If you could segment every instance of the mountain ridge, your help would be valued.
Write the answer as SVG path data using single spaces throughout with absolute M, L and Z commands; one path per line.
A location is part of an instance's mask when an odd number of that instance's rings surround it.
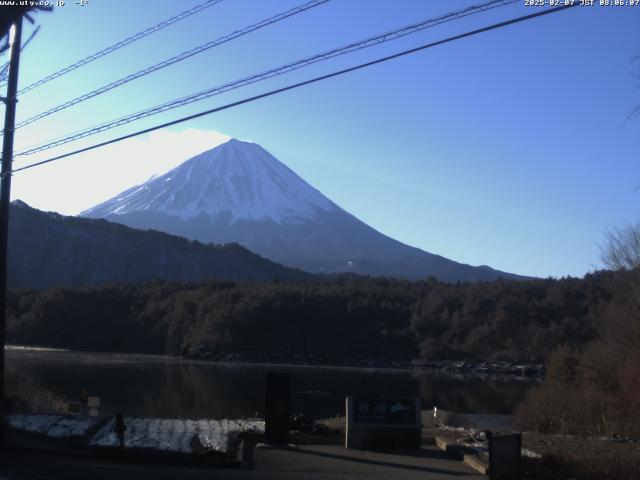
M 432 277 L 445 281 L 476 281 L 503 278 L 526 278 L 487 267 L 463 264 L 407 245 L 379 232 L 336 204 L 257 144 L 232 139 L 227 142 L 187 160 L 170 171 L 149 180 L 81 213 L 82 217 L 106 219 L 140 229 L 154 229 L 206 243 L 239 243 L 252 251 L 281 264 L 313 273 L 351 273 L 412 279 Z
M 195 282 L 213 278 L 235 281 L 250 281 L 299 280 L 312 278 L 310 274 L 283 266 L 262 257 L 237 244 L 217 245 L 205 244 L 157 231 L 143 231 L 101 219 L 91 219 L 60 215 L 54 212 L 44 212 L 33 208 L 18 199 L 12 203 L 10 213 L 8 280 L 11 288 L 48 288 L 54 286 L 89 286 L 113 283 L 141 283 L 156 280 Z

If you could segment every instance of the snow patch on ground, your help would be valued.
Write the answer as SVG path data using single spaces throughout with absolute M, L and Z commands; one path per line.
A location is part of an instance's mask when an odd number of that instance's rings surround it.
M 264 433 L 264 421 L 226 420 L 155 419 L 145 418 L 126 418 L 125 448 L 142 449 L 179 453 L 194 453 L 213 452 L 225 454 L 234 449 L 233 440 L 238 434 L 247 432 Z M 97 432 L 89 442 L 90 446 L 107 447 L 119 447 L 119 440 L 114 430 L 114 421 L 112 420 Z
M 9 415 L 7 419 L 9 426 L 18 429 L 41 434 L 57 439 L 76 437 L 82 437 L 88 434 L 90 430 L 96 426 L 100 420 L 93 417 L 73 417 L 58 415 Z
M 208 420 L 141 418 L 125 418 L 125 448 L 188 454 L 199 454 L 211 452 L 223 454 L 233 453 L 237 447 L 238 435 L 244 433 L 264 433 L 264 420 Z M 43 435 L 54 439 L 84 438 L 89 447 L 119 448 L 120 444 L 114 429 L 114 418 L 99 428 L 99 423 L 106 420 L 92 417 L 77 417 L 57 415 L 12 415 L 7 417 L 9 425 L 13 428 Z M 97 432 L 93 433 L 98 428 Z

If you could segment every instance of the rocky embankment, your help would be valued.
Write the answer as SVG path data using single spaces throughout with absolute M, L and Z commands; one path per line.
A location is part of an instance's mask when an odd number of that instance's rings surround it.
M 194 360 L 203 360 L 215 362 L 236 363 L 296 365 L 302 366 L 356 368 L 428 371 L 433 371 L 445 374 L 480 377 L 500 376 L 524 379 L 541 379 L 544 374 L 544 365 L 539 363 L 523 362 L 484 362 L 462 361 L 433 361 L 411 360 L 377 359 L 361 357 L 349 358 L 339 358 L 329 355 L 307 355 L 303 354 L 268 356 L 258 356 L 234 353 L 221 355 L 202 349 L 196 349 L 189 352 L 185 357 Z

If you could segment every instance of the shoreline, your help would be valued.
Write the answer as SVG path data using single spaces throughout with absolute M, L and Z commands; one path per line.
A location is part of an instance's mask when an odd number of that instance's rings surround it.
M 5 345 L 6 354 L 64 354 L 68 356 L 95 356 L 94 360 L 100 363 L 126 363 L 130 362 L 163 363 L 194 363 L 219 366 L 230 368 L 241 366 L 255 368 L 317 369 L 328 370 L 355 370 L 367 372 L 408 373 L 424 374 L 431 373 L 456 378 L 488 378 L 509 381 L 540 381 L 544 374 L 544 366 L 540 364 L 515 362 L 475 362 L 465 361 L 399 362 L 383 363 L 367 359 L 350 360 L 346 359 L 341 362 L 325 363 L 287 359 L 283 360 L 244 358 L 239 355 L 231 355 L 220 358 L 200 358 L 196 356 L 176 356 L 157 354 L 85 351 L 25 345 Z

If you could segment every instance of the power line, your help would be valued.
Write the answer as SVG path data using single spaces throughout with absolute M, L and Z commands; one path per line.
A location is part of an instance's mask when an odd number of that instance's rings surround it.
M 395 59 L 430 48 L 489 31 L 494 30 L 577 6 L 578 2 L 551 8 L 484 27 L 410 49 L 351 67 L 320 76 L 263 93 L 221 106 L 194 114 L 115 138 L 31 164 L 12 170 L 3 175 L 11 174 L 46 164 L 81 153 L 112 144 L 160 129 L 165 128 L 197 118 L 252 102 L 281 93 L 352 72 Z
M 107 92 L 118 87 L 166 67 L 218 46 L 262 28 L 313 8 L 328 2 L 330 0 L 312 0 L 306 3 L 258 22 L 219 38 L 201 45 L 146 68 L 126 76 L 45 111 L 35 115 L 27 119 L 17 123 L 16 128 L 20 128 L 52 114 Z
M 9 62 L 6 62 L 0 69 L 0 81 L 5 82 L 6 82 L 7 78 L 8 78 Z
M 30 155 L 108 130 L 160 113 L 192 103 L 254 83 L 278 76 L 326 60 L 402 37 L 450 21 L 513 3 L 520 0 L 492 0 L 487 2 L 416 23 L 360 41 L 356 42 L 277 67 L 273 69 L 220 85 L 183 97 L 110 121 L 17 153 L 16 156 Z
M 196 6 L 133 35 L 126 38 L 106 48 L 86 57 L 43 78 L 19 90 L 18 94 L 23 94 L 61 76 L 85 65 L 104 56 L 143 38 L 151 34 L 159 31 L 179 21 L 189 17 L 205 9 L 215 5 L 224 0 L 208 0 L 203 3 Z

